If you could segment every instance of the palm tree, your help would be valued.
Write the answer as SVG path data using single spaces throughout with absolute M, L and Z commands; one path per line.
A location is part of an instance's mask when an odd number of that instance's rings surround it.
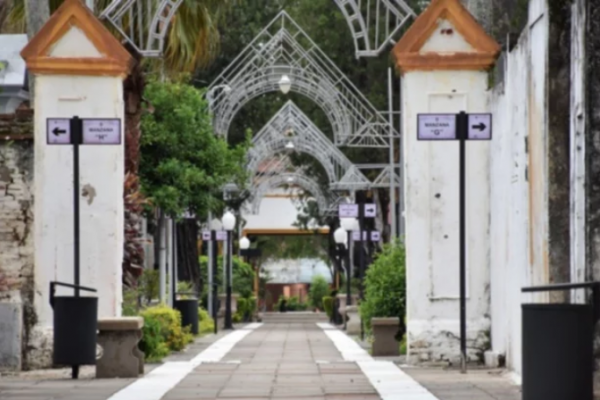
M 125 120 L 125 168 L 127 175 L 125 183 L 125 236 L 123 269 L 124 283 L 130 287 L 142 271 L 143 251 L 140 242 L 141 235 L 137 228 L 137 223 L 141 212 L 139 195 L 139 186 L 137 178 L 139 155 L 140 126 L 142 114 L 142 107 L 146 73 L 160 71 L 162 75 L 170 76 L 184 72 L 192 72 L 199 67 L 206 66 L 215 56 L 219 48 L 219 36 L 218 25 L 235 0 L 184 0 L 169 27 L 162 59 L 142 59 L 133 48 L 128 47 L 137 62 L 124 82 Z M 40 29 L 51 14 L 62 4 L 63 0 L 9 0 L 8 13 L 4 26 L 0 26 L 0 31 L 25 32 L 31 37 Z M 113 0 L 95 0 L 95 9 L 98 13 L 105 9 Z M 150 0 L 157 4 L 161 0 Z

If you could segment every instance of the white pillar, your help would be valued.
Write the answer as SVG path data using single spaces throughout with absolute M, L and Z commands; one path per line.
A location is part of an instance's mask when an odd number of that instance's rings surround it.
M 457 0 L 439 0 L 432 3 L 394 48 L 398 68 L 402 71 L 403 147 L 407 280 L 407 322 L 410 362 L 434 360 L 459 360 L 459 348 L 459 171 L 457 142 L 426 142 L 417 140 L 417 115 L 421 113 L 488 113 L 488 75 L 485 70 L 494 64 L 499 47 L 482 29 Z M 467 326 L 468 354 L 471 361 L 486 349 L 490 325 L 489 312 L 489 182 L 488 174 L 489 142 L 467 142 L 467 174 Z
M 33 103 L 35 111 L 35 221 L 34 226 L 35 248 L 35 309 L 39 328 L 48 334 L 52 328 L 53 313 L 49 303 L 49 281 L 74 282 L 73 174 L 73 149 L 71 145 L 47 145 L 47 118 L 116 118 L 121 120 L 121 145 L 81 145 L 80 150 L 80 173 L 81 285 L 97 289 L 99 302 L 98 317 L 112 317 L 121 315 L 124 224 L 123 190 L 124 174 L 124 110 L 122 81 L 128 72 L 132 61 L 131 56 L 82 2 L 74 0 L 67 0 L 25 48 L 21 54 L 26 61 L 28 70 L 35 75 L 36 88 Z M 72 289 L 58 289 L 57 295 L 73 295 Z M 83 296 L 91 295 L 82 291 Z

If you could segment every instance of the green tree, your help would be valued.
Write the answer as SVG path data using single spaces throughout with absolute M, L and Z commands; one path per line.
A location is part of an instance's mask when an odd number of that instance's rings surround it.
M 365 324 L 366 332 L 371 333 L 371 318 L 376 317 L 398 317 L 403 327 L 406 308 L 406 288 L 405 265 L 405 250 L 404 246 L 401 242 L 397 241 L 393 243 L 384 245 L 383 250 L 377 257 L 366 272 L 365 281 L 365 299 L 360 306 L 360 311 L 361 317 Z
M 232 148 L 221 138 L 214 136 L 207 102 L 203 97 L 203 92 L 186 83 L 151 81 L 146 88 L 145 95 L 148 105 L 142 119 L 141 161 L 139 173 L 143 192 L 152 204 L 162 209 L 165 213 L 176 217 L 187 211 L 191 211 L 201 218 L 210 210 L 217 210 L 219 204 L 215 196 L 226 182 L 233 181 L 243 184 L 247 177 L 243 168 L 244 158 L 247 149 L 246 143 Z
M 323 303 L 323 298 L 329 294 L 329 286 L 325 278 L 321 274 L 313 277 L 309 291 L 309 298 L 312 306 L 320 310 L 324 310 Z
M 232 260 L 233 273 L 232 276 L 232 291 L 245 298 L 250 298 L 253 294 L 255 273 L 251 265 L 245 262 L 235 255 Z M 200 260 L 201 276 L 203 284 L 203 292 L 202 297 L 205 298 L 209 292 L 208 283 L 208 257 L 201 255 Z M 217 259 L 217 272 L 214 278 L 218 288 L 219 292 L 223 292 L 223 256 L 219 256 Z

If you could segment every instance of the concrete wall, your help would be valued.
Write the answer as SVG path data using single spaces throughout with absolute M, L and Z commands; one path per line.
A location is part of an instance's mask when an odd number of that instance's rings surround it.
M 549 7 L 545 0 L 532 0 L 529 4 L 528 23 L 516 45 L 503 55 L 498 66 L 504 81 L 497 83 L 489 102 L 493 113 L 495 137 L 490 148 L 491 212 L 490 216 L 491 252 L 491 284 L 492 348 L 486 360 L 493 364 L 505 359 L 507 366 L 521 375 L 521 304 L 529 302 L 565 301 L 569 294 L 550 294 L 522 295 L 520 289 L 527 286 L 581 280 L 581 249 L 572 254 L 584 231 L 581 225 L 582 168 L 576 131 L 582 128 L 576 121 L 580 112 L 582 76 L 580 68 L 582 38 L 576 26 L 571 33 L 571 8 Z M 571 53 L 571 47 L 579 48 L 578 53 Z M 571 75 L 572 64 L 575 68 Z
M 531 93 L 523 89 L 530 86 L 529 67 L 535 62 L 530 53 L 530 37 L 526 33 L 520 40 L 518 46 L 501 61 L 506 81 L 495 88 L 491 97 L 491 109 L 493 116 L 495 137 L 490 146 L 490 207 L 493 211 L 490 216 L 491 254 L 490 260 L 491 280 L 491 309 L 492 325 L 491 336 L 492 352 L 497 356 L 506 357 L 507 364 L 520 373 L 521 359 L 521 317 L 520 304 L 522 298 L 520 288 L 531 283 L 533 277 L 530 262 L 530 237 L 534 231 L 530 230 L 528 166 L 528 146 L 527 141 L 530 124 L 529 106 Z
M 36 319 L 33 307 L 33 151 L 32 135 L 33 129 L 31 112 L 19 112 L 18 115 L 0 115 L 0 193 L 0 370 L 17 370 L 28 366 L 28 360 L 23 358 L 24 351 L 27 347 L 31 328 Z M 32 342 L 30 346 L 34 351 L 38 344 Z

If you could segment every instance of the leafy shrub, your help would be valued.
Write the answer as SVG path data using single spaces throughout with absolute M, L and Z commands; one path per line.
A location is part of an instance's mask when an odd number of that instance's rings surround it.
M 123 292 L 123 296 L 122 311 L 123 316 L 134 316 L 138 315 L 139 309 L 138 299 L 139 293 L 138 289 L 130 288 L 124 288 Z
M 207 310 L 203 309 L 204 308 L 199 308 L 199 333 L 201 334 L 205 334 L 214 332 L 214 321 L 210 316 Z
M 157 321 L 160 325 L 160 330 L 163 341 L 170 350 L 175 351 L 180 351 L 189 343 L 193 340 L 189 327 L 182 328 L 180 312 L 165 305 L 160 305 L 145 309 L 141 314 L 145 321 L 151 319 Z
M 398 317 L 403 324 L 406 307 L 405 272 L 405 250 L 404 246 L 401 242 L 397 241 L 393 243 L 385 245 L 382 252 L 378 256 L 366 272 L 365 281 L 365 299 L 360 306 L 360 314 L 363 321 L 365 321 L 365 329 L 367 333 L 371 334 L 371 318 L 376 317 Z
M 183 299 L 181 300 L 188 299 L 194 297 L 194 288 L 192 283 L 190 282 L 185 281 L 181 281 L 177 283 L 177 287 L 178 299 Z
M 161 359 L 169 354 L 169 348 L 164 340 L 161 322 L 149 315 L 144 315 L 144 325 L 142 330 L 143 336 L 139 344 L 139 348 L 145 355 L 146 361 L 152 362 L 153 361 L 160 361 Z
M 333 314 L 334 298 L 330 296 L 324 296 L 322 300 L 323 306 L 326 313 L 330 320 L 334 319 L 333 318 Z
M 238 310 L 237 312 L 232 315 L 232 323 L 241 323 L 243 319 L 242 316 Z
M 320 275 L 316 275 L 318 276 L 313 277 L 309 291 L 309 296 L 311 304 L 315 309 L 323 310 L 323 297 L 327 296 L 329 292 L 329 286 L 325 278 Z
M 241 315 L 243 322 L 247 322 L 251 321 L 253 315 L 256 308 L 256 298 L 254 297 L 246 298 L 242 297 L 237 299 L 237 312 Z
M 251 265 L 243 261 L 240 257 L 234 256 L 232 259 L 233 274 L 232 291 L 240 295 L 240 297 L 249 298 L 254 294 L 253 292 L 255 271 Z M 204 284 L 202 292 L 205 298 L 209 292 L 208 281 L 208 267 L 209 269 L 208 257 L 204 256 L 200 256 L 201 279 Z M 217 272 L 214 277 L 219 291 L 223 290 L 223 257 L 219 256 L 217 260 Z M 203 303 L 208 300 L 203 299 Z
M 151 300 L 159 298 L 159 271 L 152 269 L 145 269 L 142 275 L 139 289 L 141 294 L 143 295 L 149 305 Z

